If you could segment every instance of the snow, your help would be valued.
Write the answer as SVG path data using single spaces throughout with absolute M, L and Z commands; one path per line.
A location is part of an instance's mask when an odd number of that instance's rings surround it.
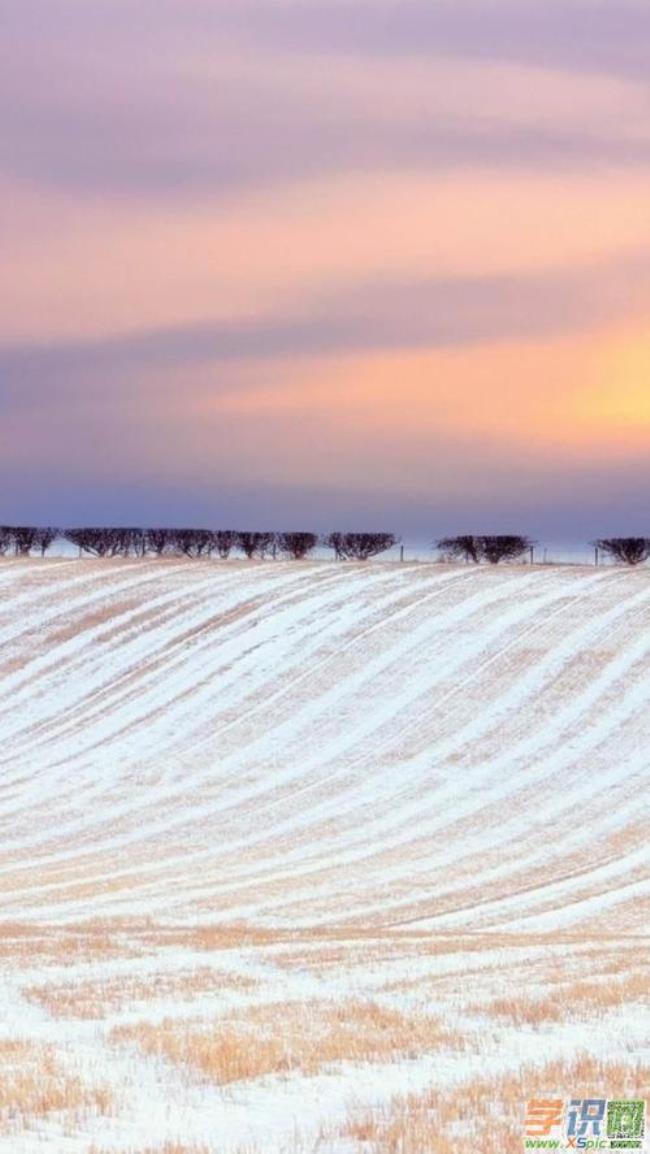
M 646 571 L 562 566 L 483 568 L 443 565 L 141 561 L 94 562 L 59 559 L 0 562 L 0 831 L 0 1038 L 27 1037 L 56 1044 L 70 1069 L 111 1084 L 118 1104 L 111 1117 L 41 1118 L 21 1133 L 0 1131 L 0 1154 L 51 1150 L 87 1154 L 93 1144 L 118 1151 L 180 1139 L 227 1153 L 250 1143 L 269 1154 L 315 1142 L 322 1126 L 334 1133 L 352 1103 L 373 1105 L 400 1090 L 416 1090 L 555 1056 L 571 1058 L 577 1049 L 627 1059 L 650 1056 L 647 1016 L 628 1006 L 604 1008 L 539 1027 L 516 1028 L 488 1016 L 490 998 L 529 995 L 527 971 L 535 967 L 537 992 L 553 990 L 552 966 L 579 981 L 593 954 L 628 975 L 647 951 L 650 863 L 647 841 L 650 716 L 650 577 Z M 387 1062 L 341 1063 L 309 1077 L 293 1071 L 220 1086 L 110 1039 L 114 1026 L 167 1020 L 215 1025 L 250 1007 L 283 1003 L 375 1000 L 413 1014 L 426 1007 L 466 1037 L 466 1045 Z M 151 992 L 91 1019 L 54 1011 L 33 998 L 32 987 L 78 989 L 136 980 L 151 984 Z M 223 990 L 157 995 L 156 977 L 204 972 L 225 975 Z M 99 918 L 108 949 L 92 953 Z M 232 937 L 197 940 L 216 925 Z M 74 926 L 81 948 L 69 949 Z

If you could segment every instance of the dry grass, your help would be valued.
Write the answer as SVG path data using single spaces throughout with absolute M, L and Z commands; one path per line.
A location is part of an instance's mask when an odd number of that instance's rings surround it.
M 67 1072 L 53 1046 L 20 1039 L 0 1040 L 0 1132 L 17 1132 L 34 1122 L 59 1116 L 68 1124 L 77 1123 L 88 1115 L 107 1115 L 113 1111 L 113 1096 L 107 1087 L 87 1085 L 80 1077 Z
M 214 1150 L 204 1145 L 190 1145 L 174 1142 L 166 1142 L 161 1146 L 141 1148 L 132 1147 L 118 1151 L 113 1148 L 109 1149 L 91 1146 L 87 1154 L 214 1154 Z
M 121 616 L 133 612 L 140 607 L 141 602 L 133 598 L 120 600 L 116 599 L 101 603 L 97 608 L 87 610 L 58 628 L 55 624 L 49 632 L 48 643 L 53 646 L 60 645 L 79 636 L 82 632 L 95 629 L 99 626 L 112 622 Z
M 178 946 L 187 949 L 216 950 L 239 948 L 273 944 L 284 941 L 291 941 L 294 936 L 290 932 L 253 926 L 246 923 L 232 923 L 225 925 L 154 927 L 143 933 L 141 939 L 144 943 L 158 947 Z
M 161 999 L 178 999 L 188 1001 L 207 995 L 214 995 L 229 991 L 248 991 L 259 985 L 256 981 L 245 976 L 202 967 L 194 971 L 168 974 L 153 974 L 142 977 L 123 976 L 101 981 L 72 982 L 58 985 L 45 984 L 26 988 L 23 993 L 29 1000 L 39 1005 L 55 1018 L 103 1019 L 109 1014 L 132 1008 L 135 1003 Z
M 193 1144 L 189 1145 L 183 1142 L 168 1141 L 160 1145 L 143 1147 L 113 1148 L 100 1147 L 93 1145 L 88 1149 L 87 1154 L 221 1154 L 221 1147 L 207 1146 L 200 1144 Z M 312 1143 L 305 1145 L 297 1135 L 290 1140 L 290 1145 L 282 1145 L 282 1154 L 314 1154 L 315 1149 Z M 229 1154 L 267 1154 L 267 1148 L 261 1148 L 255 1143 L 246 1143 L 246 1146 L 228 1147 Z M 321 1149 L 322 1142 L 316 1148 Z M 323 1141 L 325 1136 L 325 1131 L 323 1131 Z
M 283 968 L 307 967 L 317 958 L 317 965 L 337 967 L 341 962 L 366 964 L 370 952 L 373 958 L 403 956 L 442 956 L 455 953 L 480 954 L 485 950 L 525 948 L 530 951 L 543 950 L 547 944 L 585 947 L 584 935 L 568 932 L 554 934 L 510 933 L 500 932 L 460 934 L 377 926 L 332 926 L 294 929 L 265 927 L 243 922 L 211 925 L 157 925 L 152 919 L 114 917 L 60 925 L 38 925 L 27 922 L 0 922 L 0 953 L 8 954 L 24 940 L 32 948 L 63 957 L 70 952 L 83 956 L 136 956 L 171 947 L 211 951 L 271 947 L 273 951 L 267 958 Z M 79 873 L 79 862 L 48 873 L 42 880 L 67 882 Z M 618 952 L 620 937 L 598 938 L 597 951 L 600 957 L 608 943 Z M 21 872 L 20 879 L 34 879 L 34 868 Z M 11 865 L 11 860 L 0 856 L 0 864 Z M 93 859 L 86 865 L 103 867 Z
M 445 1094 L 432 1090 L 420 1095 L 396 1097 L 385 1107 L 373 1111 L 352 1113 L 339 1135 L 356 1143 L 360 1154 L 449 1154 L 449 1150 L 476 1150 L 484 1154 L 518 1154 L 523 1149 L 525 1105 L 530 1098 L 549 1095 L 621 1097 L 638 1096 L 650 1081 L 650 1067 L 633 1067 L 613 1062 L 601 1062 L 582 1054 L 572 1062 L 555 1062 L 539 1068 L 526 1067 L 517 1074 L 490 1079 L 475 1079 Z
M 114 1042 L 136 1043 L 145 1054 L 159 1056 L 219 1084 L 223 1084 L 295 1071 L 310 1075 L 342 1062 L 375 1062 L 415 1056 L 445 1048 L 461 1049 L 465 1045 L 463 1037 L 444 1028 L 437 1018 L 423 1016 L 409 1017 L 371 1002 L 328 1004 L 314 1003 L 284 1003 L 273 1006 L 250 1007 L 239 1016 L 221 1019 L 208 1029 L 204 1025 L 168 1020 L 158 1024 L 141 1023 L 132 1026 L 116 1027 L 110 1034 Z
M 129 938 L 119 924 L 89 923 L 82 927 L 70 926 L 40 926 L 27 923 L 2 922 L 0 926 L 0 960 L 9 959 L 16 964 L 23 962 L 31 967 L 50 964 L 71 966 L 84 961 L 94 961 L 143 956 L 148 951 L 137 940 Z
M 552 1023 L 602 1015 L 614 1009 L 635 1004 L 648 1006 L 650 983 L 647 973 L 631 973 L 623 977 L 606 981 L 576 981 L 565 984 L 554 990 L 553 996 L 538 998 L 498 998 L 483 1006 L 474 1005 L 471 1009 L 475 1012 L 485 1013 L 513 1025 L 538 1027 Z

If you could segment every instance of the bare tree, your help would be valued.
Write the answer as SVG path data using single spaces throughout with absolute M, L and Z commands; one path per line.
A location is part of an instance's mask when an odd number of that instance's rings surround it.
M 42 557 L 58 535 L 58 530 L 51 527 L 25 526 L 0 528 L 0 552 L 6 552 L 7 548 L 12 545 L 16 555 L 29 556 L 34 549 L 38 549 Z
M 391 548 L 398 543 L 398 539 L 393 533 L 382 533 L 362 532 L 342 533 L 330 533 L 323 542 L 333 549 L 337 559 L 367 560 Z
M 213 535 L 209 530 L 199 529 L 178 529 L 170 531 L 172 535 L 173 547 L 177 552 L 188 557 L 197 558 L 210 555 L 214 546 Z
M 437 543 L 437 547 L 450 558 L 468 561 L 475 563 L 482 561 L 494 564 L 504 561 L 516 560 L 525 554 L 532 546 L 533 542 L 525 536 L 512 535 L 479 536 L 473 535 L 459 535 L 461 536 L 442 538 Z
M 344 556 L 343 545 L 344 534 L 340 532 L 333 532 L 323 538 L 323 544 L 333 550 L 337 560 L 342 560 Z
M 462 560 L 469 562 L 478 563 L 480 559 L 479 546 L 480 539 L 471 535 L 461 535 L 456 537 L 448 537 L 440 539 L 436 542 L 436 547 L 443 552 L 444 555 L 451 560 Z
M 53 527 L 38 527 L 36 531 L 35 547 L 40 550 L 41 557 L 44 557 L 47 551 L 59 535 L 59 530 Z
M 601 539 L 593 543 L 599 550 L 609 555 L 619 563 L 635 566 L 646 562 L 650 556 L 650 539 L 638 537 L 617 538 Z
M 120 527 L 109 530 L 111 537 L 110 556 L 143 556 L 145 552 L 145 536 L 142 528 L 124 527 Z
M 497 564 L 502 561 L 516 561 L 531 549 L 533 543 L 527 536 L 511 535 L 497 535 L 480 537 L 480 554 L 489 564 Z
M 316 546 L 318 542 L 318 536 L 311 532 L 282 532 L 277 535 L 277 544 L 279 549 L 284 553 L 297 560 L 305 558 Z
M 32 548 L 37 544 L 37 528 L 30 526 L 19 526 L 12 529 L 13 542 L 16 555 L 27 556 L 31 553 Z
M 236 547 L 238 540 L 238 535 L 236 531 L 228 530 L 218 530 L 213 532 L 213 546 L 221 559 L 227 559 L 232 551 Z
M 195 529 L 170 529 L 157 531 L 159 541 L 163 546 L 163 551 L 172 551 L 178 554 L 193 558 L 210 557 L 215 550 L 222 559 L 226 559 L 238 542 L 239 534 L 234 531 Z
M 263 559 L 271 552 L 275 557 L 275 551 L 277 539 L 277 533 L 270 531 L 266 531 L 257 533 L 257 545 L 256 550 L 259 557 Z
M 98 557 L 107 557 L 128 556 L 132 553 L 137 556 L 143 552 L 143 533 L 141 529 L 121 527 L 104 527 L 98 528 L 88 527 L 68 529 L 63 532 L 63 537 L 79 547 L 81 552 L 86 552 Z
M 145 531 L 144 536 L 144 552 L 161 556 L 172 549 L 174 531 L 169 529 L 164 528 L 160 529 L 150 528 Z
M 86 552 L 98 557 L 108 556 L 111 546 L 110 531 L 100 528 L 74 528 L 64 530 L 63 537 L 79 548 L 80 552 Z
M 244 553 L 249 560 L 256 556 L 262 559 L 266 556 L 275 542 L 276 536 L 274 532 L 258 532 L 238 531 L 236 535 L 237 539 L 237 545 Z

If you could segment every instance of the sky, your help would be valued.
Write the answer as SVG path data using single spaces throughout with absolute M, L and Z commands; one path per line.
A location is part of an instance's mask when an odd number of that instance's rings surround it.
M 650 533 L 650 3 L 646 0 L 66 0 L 0 0 L 0 520 L 6 523 L 185 524 L 240 528 L 386 529 L 421 539 L 454 532 L 527 532 L 541 539 L 575 541 L 612 533 Z

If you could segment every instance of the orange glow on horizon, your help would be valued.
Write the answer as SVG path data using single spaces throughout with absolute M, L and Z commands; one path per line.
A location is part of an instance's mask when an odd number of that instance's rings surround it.
M 199 408 L 207 416 L 225 412 L 256 419 L 282 420 L 292 416 L 313 418 L 332 429 L 342 423 L 394 441 L 416 444 L 434 433 L 501 446 L 516 453 L 527 449 L 543 457 L 553 454 L 587 456 L 608 445 L 616 454 L 646 438 L 650 424 L 650 358 L 648 342 L 642 331 L 593 334 L 554 341 L 485 345 L 459 350 L 403 351 L 277 364 L 266 371 L 264 388 L 251 387 L 214 400 L 205 392 Z

